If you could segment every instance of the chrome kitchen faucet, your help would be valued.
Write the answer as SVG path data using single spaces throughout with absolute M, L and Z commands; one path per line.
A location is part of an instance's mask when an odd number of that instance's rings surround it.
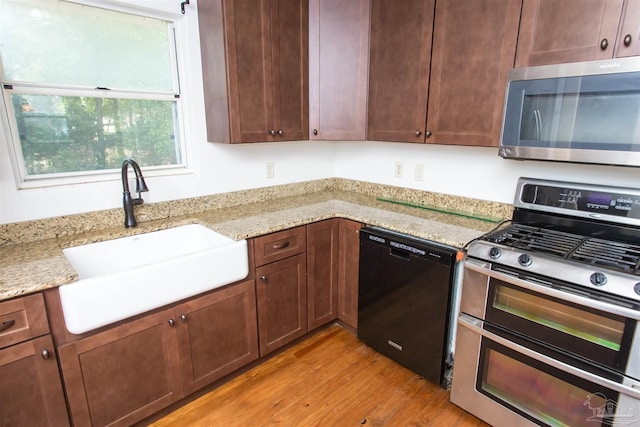
M 123 193 L 123 204 L 125 215 L 125 228 L 137 227 L 137 222 L 135 218 L 133 206 L 145 203 L 140 194 L 142 192 L 147 192 L 148 190 L 139 166 L 133 159 L 128 158 L 123 161 L 121 171 L 122 175 Z M 132 199 L 129 189 L 128 176 L 128 168 L 130 164 L 132 166 L 136 175 L 136 191 L 138 195 L 137 199 Z

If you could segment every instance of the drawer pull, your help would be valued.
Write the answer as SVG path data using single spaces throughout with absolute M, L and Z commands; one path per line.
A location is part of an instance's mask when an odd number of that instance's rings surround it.
M 285 242 L 277 244 L 272 245 L 272 248 L 277 250 L 286 248 L 287 247 L 290 245 L 290 241 L 285 241 Z
M 15 320 L 13 319 L 3 321 L 0 325 L 0 332 L 8 329 L 15 325 Z
M 42 353 L 42 357 L 44 360 L 48 360 L 50 356 L 50 352 L 46 349 L 43 349 L 41 355 Z

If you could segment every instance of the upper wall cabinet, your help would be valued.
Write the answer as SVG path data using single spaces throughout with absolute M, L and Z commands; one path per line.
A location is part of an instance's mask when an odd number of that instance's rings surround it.
M 516 66 L 520 67 L 604 59 L 640 54 L 640 0 L 523 0 L 522 19 L 517 50 Z
M 368 139 L 373 140 L 481 146 L 498 146 L 507 74 L 514 63 L 521 2 L 517 0 L 479 0 L 471 2 L 463 0 L 405 0 L 401 8 L 396 1 L 372 0 L 371 51 L 369 86 Z
M 424 142 L 424 137 L 429 78 L 432 34 L 432 26 L 435 0 L 406 0 L 402 2 L 383 0 L 371 0 L 371 34 L 367 138 L 373 141 Z
M 309 132 L 309 140 L 364 140 L 366 136 L 366 113 L 369 46 L 370 0 L 309 0 Z
M 198 2 L 198 6 L 208 140 L 212 142 L 266 142 L 292 140 L 307 140 L 308 134 L 308 0 L 210 0 Z

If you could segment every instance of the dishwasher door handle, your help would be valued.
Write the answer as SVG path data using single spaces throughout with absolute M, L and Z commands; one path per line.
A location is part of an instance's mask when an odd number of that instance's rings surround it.
M 389 254 L 394 257 L 402 259 L 408 262 L 411 258 L 411 256 L 408 252 L 397 249 L 392 248 L 389 250 Z

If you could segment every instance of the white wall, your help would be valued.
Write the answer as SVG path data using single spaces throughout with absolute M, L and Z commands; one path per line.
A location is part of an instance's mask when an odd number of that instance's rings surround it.
M 335 175 L 339 177 L 366 181 L 500 202 L 512 203 L 517 179 L 522 176 L 546 179 L 592 183 L 640 188 L 640 168 L 589 165 L 534 161 L 519 161 L 502 159 L 497 154 L 497 148 L 453 146 L 374 142 L 359 143 L 355 142 L 344 142 L 336 144 L 336 158 Z M 424 181 L 415 181 L 415 168 L 418 163 L 424 165 Z M 403 163 L 404 173 L 401 179 L 394 176 L 395 164 L 398 160 Z
M 234 145 L 214 144 L 206 142 L 197 20 L 195 1 L 191 1 L 184 16 L 186 32 L 180 42 L 190 46 L 181 60 L 189 77 L 182 89 L 186 107 L 186 127 L 190 172 L 185 174 L 166 176 L 151 173 L 145 175 L 150 191 L 144 195 L 145 202 L 151 203 L 267 186 L 326 178 L 334 176 L 508 203 L 512 201 L 517 178 L 521 176 L 640 187 L 640 169 L 524 161 L 503 160 L 498 157 L 496 148 L 463 147 L 371 142 L 302 142 Z M 112 174 L 100 182 L 43 188 L 17 189 L 7 146 L 7 139 L 0 120 L 0 224 L 120 207 L 122 190 L 119 173 Z M 268 160 L 275 163 L 275 178 L 266 180 L 265 164 Z M 413 180 L 415 164 L 424 164 L 424 181 Z M 395 161 L 404 162 L 404 179 L 394 178 Z M 177 2 L 165 0 L 162 4 L 174 7 Z M 154 2 L 137 0 L 145 6 Z

